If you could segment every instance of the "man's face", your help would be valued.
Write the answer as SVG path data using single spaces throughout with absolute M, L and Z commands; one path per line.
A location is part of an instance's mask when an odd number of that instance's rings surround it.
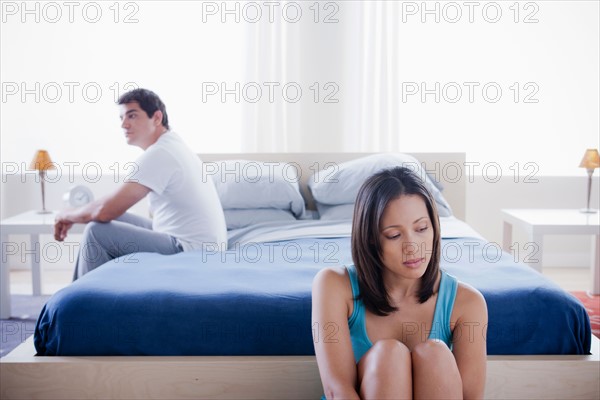
M 126 138 L 128 144 L 137 146 L 144 149 L 154 142 L 154 137 L 157 127 L 157 113 L 161 114 L 157 111 L 152 118 L 149 118 L 145 111 L 140 108 L 139 103 L 133 102 L 119 105 L 120 112 L 121 126 L 123 128 Z

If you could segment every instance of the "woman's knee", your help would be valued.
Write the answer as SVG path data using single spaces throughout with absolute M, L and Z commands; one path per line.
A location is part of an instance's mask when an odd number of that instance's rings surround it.
M 448 384 L 455 381 L 460 381 L 460 374 L 453 354 L 444 342 L 437 340 L 427 340 L 414 347 L 411 355 L 411 359 L 413 370 L 416 374 L 423 372 L 430 376 L 442 381 L 447 381 Z
M 437 373 L 444 375 L 444 374 L 453 375 L 452 372 L 458 373 L 458 368 L 453 354 L 446 344 L 444 342 L 437 340 L 428 340 L 418 344 L 413 349 L 411 356 L 412 365 L 414 370 L 416 370 L 423 368 L 433 374 Z
M 423 390 L 427 391 L 429 389 L 423 389 L 422 384 L 434 380 L 439 388 L 443 388 L 448 398 L 455 398 L 460 397 L 462 390 L 462 380 L 453 354 L 444 342 L 437 340 L 427 340 L 414 347 L 411 354 L 412 358 L 413 375 L 415 382 L 415 393 L 423 394 Z
M 412 353 L 412 357 L 413 361 L 429 361 L 435 363 L 450 359 L 454 360 L 452 352 L 444 342 L 437 340 L 427 340 L 416 345 L 413 349 Z
M 388 368 L 396 366 L 403 366 L 410 365 L 410 351 L 404 344 L 397 340 L 393 339 L 385 339 L 376 342 L 363 357 L 360 361 L 367 367 L 373 367 L 378 370 L 382 367 Z
M 396 340 L 390 339 L 386 340 L 377 341 L 361 359 L 358 365 L 358 379 L 361 397 L 364 398 L 412 398 L 412 372 L 410 354 L 409 349 L 403 344 Z
M 410 350 L 401 342 L 395 339 L 384 339 L 376 342 L 372 347 L 372 351 L 376 353 L 387 354 L 401 357 L 406 356 L 410 354 Z

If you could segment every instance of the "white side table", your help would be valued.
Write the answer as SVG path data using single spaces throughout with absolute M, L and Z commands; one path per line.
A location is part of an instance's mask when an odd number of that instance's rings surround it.
M 512 233 L 513 225 L 520 226 L 527 231 L 533 246 L 538 246 L 537 251 L 524 261 L 538 271 L 542 272 L 543 248 L 543 236 L 552 234 L 559 235 L 592 235 L 592 259 L 591 263 L 592 273 L 592 294 L 600 294 L 600 213 L 586 214 L 574 209 L 506 209 L 501 211 L 504 222 L 503 229 L 503 250 L 510 252 L 512 244 Z
M 0 221 L 1 244 L 0 277 L 1 281 L 0 292 L 0 318 L 5 319 L 9 318 L 11 313 L 10 296 L 10 277 L 8 261 L 8 253 L 12 254 L 16 251 L 20 252 L 24 250 L 30 255 L 32 266 L 32 279 L 33 295 L 41 295 L 42 291 L 41 282 L 41 270 L 40 265 L 41 257 L 40 234 L 46 234 L 53 235 L 54 231 L 54 222 L 56 213 L 40 214 L 36 211 L 29 211 Z M 14 243 L 9 241 L 9 234 L 29 234 L 31 238 L 31 248 L 23 248 L 21 243 Z M 74 224 L 72 228 L 69 230 L 69 234 L 73 234 L 82 233 L 86 224 Z

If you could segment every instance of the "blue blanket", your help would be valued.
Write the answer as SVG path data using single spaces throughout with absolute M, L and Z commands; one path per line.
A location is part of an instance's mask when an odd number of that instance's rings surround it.
M 173 355 L 314 355 L 311 320 L 311 285 L 314 275 L 324 267 L 351 263 L 349 238 L 308 239 L 243 245 L 226 252 L 206 254 L 198 251 L 169 256 L 145 253 L 119 258 L 100 267 L 54 295 L 43 308 L 38 320 L 34 338 L 38 355 Z M 590 349 L 591 335 L 589 317 L 578 300 L 529 267 L 514 262 L 510 255 L 496 252 L 480 239 L 443 239 L 442 268 L 481 291 L 487 301 L 489 317 L 487 344 L 488 354 L 588 354 Z

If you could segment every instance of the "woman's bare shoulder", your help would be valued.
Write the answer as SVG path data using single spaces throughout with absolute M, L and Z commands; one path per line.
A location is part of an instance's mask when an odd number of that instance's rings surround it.
M 462 314 L 468 313 L 468 314 L 485 312 L 487 309 L 485 299 L 479 290 L 466 283 L 459 281 L 458 284 L 456 298 L 454 307 Z
M 343 266 L 338 266 L 334 267 L 328 267 L 321 270 L 317 273 L 315 277 L 313 282 L 313 286 L 317 284 L 322 285 L 333 288 L 342 289 L 342 287 L 349 288 L 349 277 L 345 267 Z
M 349 277 L 345 267 L 342 266 L 338 267 L 331 267 L 325 268 L 318 272 L 313 281 L 313 301 L 319 301 L 329 305 L 336 304 L 344 305 L 347 317 L 351 316 L 353 309 L 353 295 Z

